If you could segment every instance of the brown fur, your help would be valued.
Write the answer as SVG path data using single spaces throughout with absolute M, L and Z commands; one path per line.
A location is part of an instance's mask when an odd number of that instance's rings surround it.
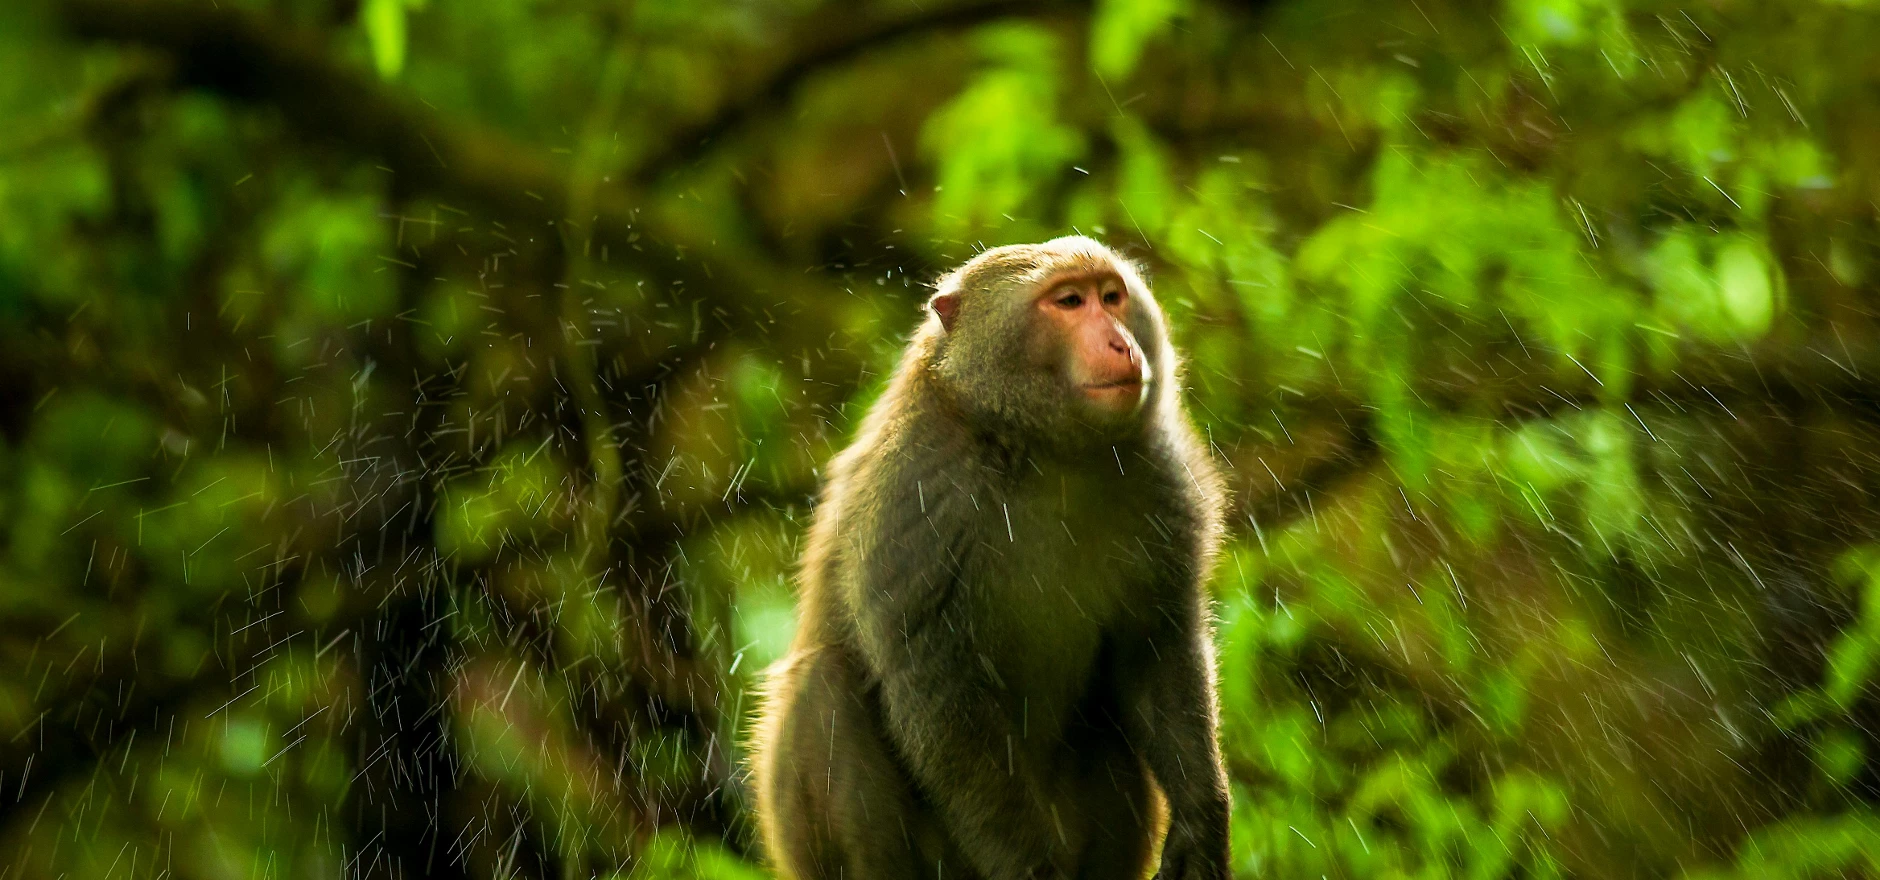
M 1180 407 L 1175 366 L 1161 314 L 1135 267 L 1087 237 L 988 250 L 942 280 L 938 295 L 960 298 L 950 333 L 932 315 L 910 341 L 890 386 L 868 414 L 857 438 L 832 464 L 802 563 L 800 624 L 790 655 L 772 668 L 753 751 L 759 815 L 770 857 L 785 876 L 799 878 L 1132 878 L 1146 875 L 1160 825 L 1157 787 L 1166 796 L 1169 828 L 1161 859 L 1162 877 L 1226 878 L 1228 795 L 1216 739 L 1217 713 L 1202 581 L 1222 531 L 1220 481 Z M 1122 322 L 1141 346 L 1151 375 L 1141 413 L 1120 422 L 1095 420 L 1079 409 L 1028 310 L 1040 285 L 1067 272 L 1114 270 L 1131 293 Z

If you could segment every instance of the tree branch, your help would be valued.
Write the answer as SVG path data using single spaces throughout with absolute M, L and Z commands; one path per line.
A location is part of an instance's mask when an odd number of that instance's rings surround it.
M 907 38 L 963 29 L 995 20 L 1065 8 L 1067 4 L 1050 0 L 967 0 L 953 5 L 924 9 L 913 15 L 884 20 L 872 19 L 857 23 L 853 8 L 836 3 L 799 22 L 784 43 L 795 48 L 795 53 L 768 73 L 763 80 L 700 122 L 680 128 L 640 162 L 631 177 L 643 183 L 653 182 L 686 162 L 703 146 L 719 141 L 732 132 L 749 126 L 756 118 L 785 107 L 796 88 L 815 75 Z
M 776 316 L 780 306 L 814 325 L 789 336 L 825 344 L 831 329 L 822 316 L 835 312 L 840 293 L 812 279 L 749 259 L 751 255 L 694 241 L 676 207 L 663 205 L 657 214 L 640 210 L 647 200 L 627 187 L 608 187 L 597 193 L 592 218 L 569 218 L 569 175 L 537 151 L 493 130 L 452 123 L 416 103 L 393 94 L 364 74 L 332 62 L 323 46 L 242 11 L 177 0 L 60 0 L 57 9 L 65 28 L 76 37 L 146 47 L 169 56 L 178 85 L 206 90 L 239 101 L 273 107 L 299 136 L 379 163 L 394 173 L 395 187 L 478 209 L 517 224 L 584 231 L 621 260 L 666 285 L 683 288 L 707 307 L 742 317 Z

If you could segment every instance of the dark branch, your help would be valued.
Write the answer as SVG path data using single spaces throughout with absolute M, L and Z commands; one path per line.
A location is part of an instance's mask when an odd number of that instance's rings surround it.
M 837 294 L 810 279 L 751 261 L 749 253 L 726 253 L 722 261 L 708 261 L 709 255 L 729 249 L 709 247 L 639 210 L 645 199 L 622 187 L 607 187 L 598 194 L 591 218 L 569 218 L 569 174 L 539 152 L 498 132 L 449 122 L 414 101 L 397 96 L 363 73 L 332 62 L 322 44 L 238 10 L 176 0 L 61 0 L 57 8 L 67 30 L 78 38 L 122 43 L 160 51 L 170 59 L 176 84 L 274 108 L 299 136 L 384 165 L 402 192 L 425 194 L 519 224 L 586 232 L 624 263 L 736 317 L 775 314 L 783 301 L 813 321 L 830 311 Z M 826 341 L 828 333 L 807 327 L 803 337 Z
M 698 155 L 703 147 L 719 142 L 729 134 L 747 127 L 756 119 L 785 107 L 795 90 L 812 76 L 908 38 L 963 29 L 1002 18 L 1045 12 L 1067 5 L 1049 0 L 966 0 L 955 5 L 925 9 L 916 14 L 897 18 L 857 22 L 855 10 L 843 4 L 829 5 L 792 28 L 793 35 L 784 41 L 796 52 L 740 97 L 727 103 L 705 120 L 681 128 L 641 161 L 631 177 L 644 183 L 655 181 Z

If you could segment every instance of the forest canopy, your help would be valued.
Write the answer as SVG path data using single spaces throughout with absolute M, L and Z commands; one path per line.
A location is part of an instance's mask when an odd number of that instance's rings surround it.
M 743 762 L 751 709 L 793 629 L 793 570 L 822 469 L 879 389 L 939 274 L 987 247 L 1081 231 L 1143 263 L 1185 356 L 1186 402 L 1233 490 L 1229 544 L 1211 579 L 1236 877 L 1808 877 L 1880 875 L 1880 299 L 1879 7 L 1865 0 L 865 0 L 14 0 L 0 4 L 0 753 L 0 877 L 764 878 Z

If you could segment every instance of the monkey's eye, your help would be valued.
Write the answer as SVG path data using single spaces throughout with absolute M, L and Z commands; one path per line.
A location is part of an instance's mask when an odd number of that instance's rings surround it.
M 1075 309 L 1081 307 L 1084 301 L 1083 297 L 1080 293 L 1072 292 L 1059 297 L 1055 303 L 1060 307 L 1066 309 Z
M 1106 305 L 1114 306 L 1120 304 L 1122 300 L 1122 295 L 1120 291 L 1114 290 L 1103 292 L 1102 298 L 1102 302 Z

